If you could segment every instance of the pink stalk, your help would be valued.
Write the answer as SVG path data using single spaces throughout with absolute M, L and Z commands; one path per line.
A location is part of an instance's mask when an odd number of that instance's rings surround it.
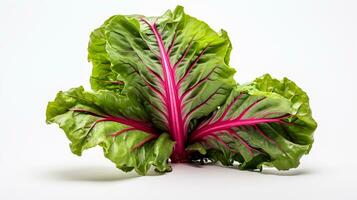
M 165 98 L 168 116 L 167 117 L 169 131 L 172 137 L 176 141 L 174 148 L 171 158 L 172 162 L 187 162 L 187 156 L 185 150 L 185 143 L 187 139 L 186 131 L 183 120 L 182 113 L 182 103 L 179 97 L 179 89 L 175 77 L 175 72 L 170 62 L 169 53 L 165 48 L 164 43 L 159 32 L 158 31 L 155 23 L 151 25 L 146 19 L 142 19 L 151 29 L 155 36 L 160 52 L 160 61 L 163 68 L 165 94 Z
M 284 118 L 288 116 L 284 116 L 279 118 L 257 119 L 253 118 L 247 119 L 241 119 L 237 118 L 232 120 L 221 121 L 208 125 L 202 127 L 194 131 L 191 136 L 191 141 L 194 141 L 206 135 L 208 135 L 213 132 L 217 132 L 229 129 L 232 127 L 244 127 L 244 126 L 260 124 L 265 123 L 279 122 Z

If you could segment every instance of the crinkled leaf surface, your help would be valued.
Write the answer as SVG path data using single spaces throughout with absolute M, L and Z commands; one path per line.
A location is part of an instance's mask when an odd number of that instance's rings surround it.
M 57 123 L 64 131 L 71 142 L 70 147 L 74 154 L 81 155 L 84 150 L 98 145 L 103 147 L 104 155 L 113 162 L 115 163 L 118 168 L 128 172 L 134 169 L 140 174 L 146 174 L 152 164 L 157 170 L 162 172 L 172 170 L 168 163 L 168 159 L 171 154 L 174 143 L 166 133 L 158 134 L 151 124 L 147 120 L 147 115 L 141 105 L 132 98 L 120 95 L 112 91 L 100 91 L 93 93 L 84 91 L 82 87 L 78 87 L 65 92 L 59 92 L 55 100 L 48 104 L 46 116 L 48 123 Z
M 126 16 L 120 15 L 112 17 L 103 25 L 106 43 L 106 51 L 109 56 L 113 71 L 117 72 L 124 81 L 127 89 L 134 90 L 137 95 L 146 100 L 146 107 L 151 114 L 154 122 L 159 128 L 170 133 L 176 142 L 175 151 L 184 151 L 189 123 L 193 119 L 208 115 L 224 102 L 230 90 L 235 84 L 233 77 L 235 70 L 227 65 L 231 48 L 231 44 L 225 32 L 218 33 L 213 30 L 205 23 L 184 13 L 183 8 L 179 6 L 173 12 L 169 11 L 159 17 L 145 17 L 136 15 Z M 176 161 L 182 158 L 172 158 Z
M 88 46 L 88 60 L 92 62 L 93 67 L 92 72 L 90 79 L 91 86 L 93 90 L 98 90 L 102 89 L 118 91 L 119 93 L 123 89 L 124 83 L 120 78 L 119 74 L 115 72 L 111 69 L 111 63 L 107 54 L 106 49 L 105 29 L 104 28 L 110 19 L 104 23 L 104 25 L 96 29 L 92 32 L 90 36 L 90 40 Z
M 253 169 L 260 168 L 262 164 L 273 166 L 281 170 L 285 170 L 297 167 L 301 156 L 308 153 L 313 142 L 312 134 L 316 128 L 316 123 L 312 118 L 307 95 L 293 82 L 285 78 L 281 81 L 274 79 L 269 75 L 265 75 L 246 85 L 237 87 L 231 94 L 224 105 L 209 118 L 201 123 L 190 136 L 190 141 L 193 143 L 197 142 L 202 145 L 191 146 L 188 148 L 202 152 L 202 146 L 208 150 L 203 156 L 215 161 L 219 161 L 226 165 L 230 165 L 235 161 L 242 163 L 241 169 Z

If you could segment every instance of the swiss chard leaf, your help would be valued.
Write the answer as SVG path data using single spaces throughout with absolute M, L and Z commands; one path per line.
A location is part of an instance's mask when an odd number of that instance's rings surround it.
M 301 156 L 308 153 L 313 142 L 312 134 L 316 128 L 316 122 L 312 119 L 307 94 L 291 81 L 285 78 L 281 81 L 274 79 L 270 75 L 266 75 L 255 80 L 251 84 L 237 87 L 228 98 L 225 104 L 208 119 L 202 122 L 193 132 L 190 136 L 190 141 L 193 143 L 198 142 L 207 149 L 207 153 L 203 156 L 215 161 L 220 161 L 224 164 L 229 165 L 235 161 L 242 162 L 241 169 L 253 169 L 260 168 L 262 164 L 273 166 L 281 170 L 285 170 L 297 167 Z
M 113 162 L 115 163 L 118 168 L 127 171 L 134 169 L 140 174 L 146 174 L 152 164 L 160 172 L 170 171 L 171 167 L 168 164 L 168 159 L 171 154 L 174 143 L 166 133 L 158 134 L 157 132 L 147 120 L 147 116 L 140 105 L 133 99 L 126 96 L 123 96 L 111 91 L 99 91 L 95 93 L 85 92 L 82 87 L 78 87 L 65 92 L 59 92 L 55 100 L 48 104 L 46 116 L 48 123 L 57 123 L 64 131 L 71 142 L 70 147 L 74 154 L 81 155 L 84 150 L 98 145 L 103 147 L 104 155 Z
M 161 17 L 126 16 L 120 15 L 112 17 L 107 23 L 103 25 L 107 44 L 106 48 L 113 71 L 117 72 L 123 79 L 127 88 L 143 98 L 156 126 L 163 130 L 168 131 L 176 142 L 174 153 L 172 158 L 174 162 L 183 160 L 188 127 L 191 120 L 207 115 L 223 103 L 231 88 L 236 84 L 233 78 L 234 70 L 228 66 L 231 44 L 224 30 L 219 34 L 214 31 L 205 23 L 184 13 L 183 8 L 179 6 L 173 12 L 168 11 Z

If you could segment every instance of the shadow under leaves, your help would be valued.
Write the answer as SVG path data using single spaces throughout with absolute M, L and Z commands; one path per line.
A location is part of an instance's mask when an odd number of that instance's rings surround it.
M 89 182 L 104 182 L 123 181 L 132 179 L 142 177 L 134 171 L 126 173 L 119 170 L 115 168 L 110 169 L 103 167 L 91 166 L 93 167 L 85 167 L 67 168 L 59 169 L 48 171 L 44 175 L 48 179 L 59 181 L 72 181 L 76 182 L 80 181 Z M 156 171 L 152 170 L 146 176 L 158 176 L 161 174 L 154 172 Z

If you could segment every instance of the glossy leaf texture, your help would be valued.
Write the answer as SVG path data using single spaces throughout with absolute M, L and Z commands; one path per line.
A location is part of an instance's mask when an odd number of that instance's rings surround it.
M 141 105 L 132 98 L 118 94 L 117 92 L 101 90 L 97 92 L 87 92 L 81 87 L 64 92 L 59 92 L 55 100 L 49 103 L 47 108 L 46 117 L 48 123 L 57 123 L 64 131 L 67 137 L 71 142 L 70 146 L 71 150 L 74 154 L 81 155 L 84 150 L 98 145 L 103 147 L 105 157 L 111 160 L 120 169 L 124 171 L 130 171 L 134 169 L 138 173 L 143 175 L 147 173 L 151 166 L 153 165 L 157 171 L 163 172 L 172 170 L 168 163 L 168 159 L 171 154 L 174 143 L 166 133 L 158 133 L 147 119 L 148 117 Z
M 232 87 L 236 84 L 233 78 L 235 70 L 228 66 L 229 56 L 231 49 L 231 44 L 225 31 L 218 33 L 213 30 L 205 23 L 184 13 L 183 8 L 179 6 L 173 11 L 168 11 L 160 17 L 147 17 L 136 15 L 125 16 L 121 15 L 114 16 L 103 25 L 106 43 L 105 48 L 114 72 L 118 73 L 125 83 L 125 92 L 131 91 L 145 100 L 145 105 L 150 114 L 155 125 L 162 130 L 169 132 L 176 142 L 175 151 L 184 152 L 188 129 L 191 120 L 206 116 L 224 102 Z M 173 160 L 179 160 L 185 158 L 173 158 Z
M 241 169 L 261 169 L 262 165 L 272 166 L 280 170 L 285 170 L 297 167 L 300 159 L 303 155 L 308 153 L 311 148 L 313 141 L 313 133 L 317 126 L 311 115 L 308 97 L 305 92 L 301 89 L 293 82 L 286 78 L 281 81 L 273 78 L 269 75 L 265 75 L 246 85 L 240 86 L 234 89 L 224 105 L 210 117 L 200 123 L 190 136 L 190 142 L 195 145 L 188 146 L 188 150 L 201 153 L 195 159 L 209 159 L 213 161 L 219 161 L 225 165 L 232 165 L 234 161 L 240 162 Z

